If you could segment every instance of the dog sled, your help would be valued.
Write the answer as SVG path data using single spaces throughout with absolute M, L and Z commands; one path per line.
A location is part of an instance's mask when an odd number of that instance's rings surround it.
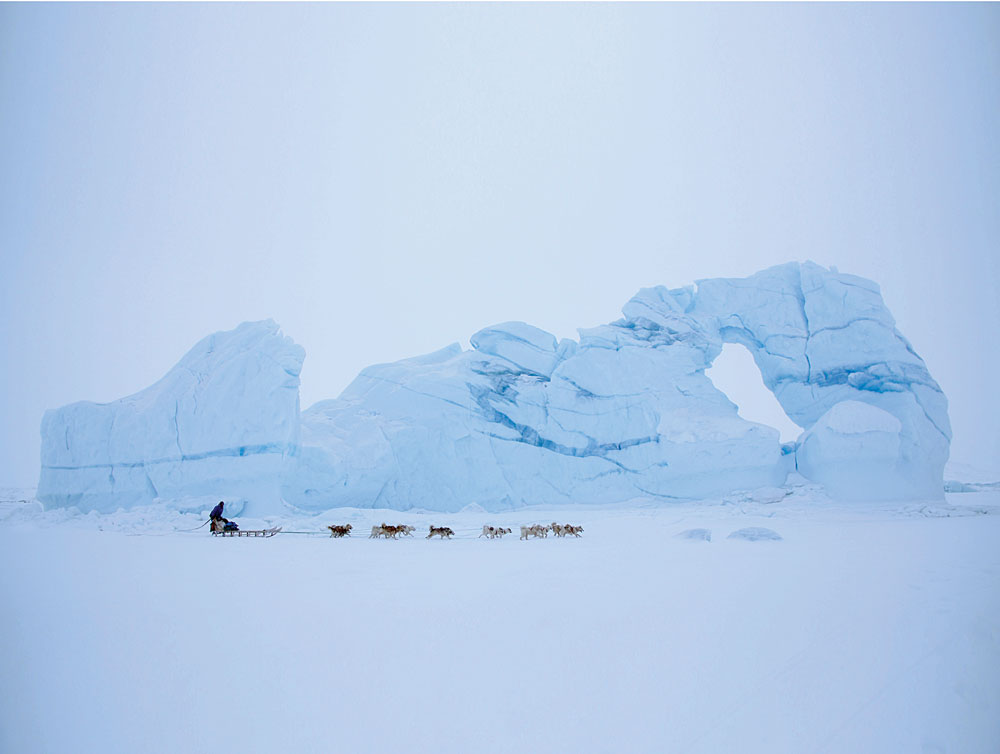
M 214 530 L 211 532 L 213 536 L 224 537 L 271 537 L 281 532 L 282 527 L 274 527 L 269 529 L 253 530 L 227 529 L 219 530 Z

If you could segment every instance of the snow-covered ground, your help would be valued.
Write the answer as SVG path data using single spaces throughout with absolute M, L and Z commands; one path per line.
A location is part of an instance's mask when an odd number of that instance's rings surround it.
M 472 510 L 447 515 L 344 509 L 312 518 L 240 522 L 243 528 L 278 522 L 289 532 L 270 539 L 215 539 L 197 525 L 205 518 L 152 507 L 102 516 L 48 511 L 11 493 L 0 507 L 0 752 L 962 752 L 1000 752 L 1000 490 L 948 495 L 947 504 L 836 505 L 804 488 L 787 497 L 766 491 L 707 504 L 529 509 L 497 516 Z M 518 541 L 518 524 L 555 521 L 583 524 L 583 537 Z M 383 520 L 417 525 L 417 537 L 397 541 L 369 540 L 368 528 Z M 495 542 L 476 537 L 484 522 L 511 526 L 513 534 Z M 731 539 L 731 532 L 750 527 L 770 528 L 781 540 Z M 320 534 L 326 524 L 350 522 L 355 536 L 340 541 Z M 451 526 L 459 534 L 453 541 L 425 540 L 428 524 Z M 692 529 L 708 529 L 712 540 L 677 536 Z

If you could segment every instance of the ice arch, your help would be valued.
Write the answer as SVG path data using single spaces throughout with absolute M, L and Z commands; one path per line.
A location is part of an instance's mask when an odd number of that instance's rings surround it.
M 804 428 L 797 459 L 799 472 L 823 482 L 838 496 L 861 499 L 871 492 L 877 498 L 941 497 L 941 479 L 951 437 L 946 398 L 908 341 L 896 329 L 893 317 L 883 303 L 877 283 L 808 263 L 779 265 L 744 279 L 701 280 L 689 313 L 715 328 L 723 342 L 741 343 L 751 351 L 765 381 L 791 419 Z M 898 429 L 890 432 L 881 414 L 857 408 L 856 404 L 867 404 L 898 419 Z M 874 452 L 881 460 L 875 469 L 868 462 Z M 853 462 L 868 473 L 853 473 Z M 846 401 L 848 408 L 833 409 Z M 831 476 L 833 466 L 841 471 Z
M 647 323 L 701 345 L 707 367 L 718 356 L 724 343 L 742 343 L 751 353 L 764 381 L 791 420 L 803 428 L 796 454 L 796 468 L 809 478 L 823 482 L 836 497 L 860 499 L 872 494 L 876 499 L 939 498 L 943 495 L 942 477 L 951 439 L 946 397 L 908 341 L 897 330 L 876 283 L 808 262 L 778 265 L 748 277 L 699 280 L 696 285 L 678 289 L 654 288 L 642 290 L 622 309 L 630 326 L 640 327 Z M 899 422 L 895 431 L 880 413 L 858 408 L 861 403 L 875 408 Z M 872 453 L 882 460 L 874 467 L 869 463 Z

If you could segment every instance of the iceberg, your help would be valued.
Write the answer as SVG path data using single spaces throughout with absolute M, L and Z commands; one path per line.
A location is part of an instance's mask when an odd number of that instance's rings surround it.
M 239 514 L 249 501 L 266 508 L 278 497 L 282 468 L 299 445 L 299 378 L 305 351 L 282 334 L 274 321 L 244 323 L 232 331 L 211 335 L 201 341 L 157 383 L 134 395 L 106 404 L 79 402 L 45 414 L 42 421 L 41 472 L 37 496 L 45 506 L 77 506 L 80 510 L 106 512 L 152 502 L 157 498 L 168 500 L 194 499 L 194 505 L 210 507 L 221 498 L 227 501 L 227 513 Z
M 724 341 L 741 343 L 750 350 L 765 382 L 789 417 L 805 431 L 797 443 L 796 461 L 801 475 L 824 485 L 831 496 L 843 499 L 941 499 L 943 495 L 943 469 L 948 457 L 951 435 L 946 398 L 911 345 L 898 330 L 875 282 L 808 263 L 791 263 L 767 269 L 748 278 L 701 281 L 692 314 L 715 325 Z M 872 430 L 882 434 L 858 443 L 860 428 L 849 424 L 848 413 L 858 422 L 873 421 Z M 855 403 L 867 404 L 896 418 L 899 426 L 859 410 Z M 845 400 L 853 403 L 831 416 L 826 414 Z M 896 446 L 888 435 L 897 435 Z
M 733 491 L 780 487 L 793 470 L 826 488 L 831 497 L 846 499 L 941 498 L 950 438 L 946 399 L 910 343 L 899 333 L 875 283 L 807 262 L 783 264 L 742 279 L 710 279 L 680 289 L 642 288 L 623 308 L 623 318 L 564 340 L 522 322 L 499 323 L 472 334 L 468 351 L 456 343 L 430 354 L 365 368 L 340 396 L 299 412 L 298 387 L 304 353 L 271 322 L 250 323 L 203 340 L 160 382 L 137 395 L 104 405 L 81 403 L 45 413 L 39 498 L 46 504 L 105 510 L 163 499 L 195 498 L 236 500 L 260 516 L 286 505 L 309 512 L 341 506 L 458 511 L 474 503 L 489 512 L 539 504 L 620 502 L 640 497 L 665 501 L 720 497 Z M 744 420 L 705 374 L 726 343 L 740 343 L 751 351 L 764 380 L 790 418 L 805 430 L 796 443 L 781 445 L 776 429 Z

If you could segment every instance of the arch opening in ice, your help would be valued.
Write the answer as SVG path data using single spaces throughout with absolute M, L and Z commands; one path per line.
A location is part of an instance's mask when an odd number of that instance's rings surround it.
M 716 388 L 726 395 L 737 407 L 739 416 L 748 421 L 772 427 L 778 431 L 783 444 L 797 441 L 802 429 L 789 418 L 774 395 L 764 384 L 761 373 L 748 349 L 741 344 L 724 343 L 720 354 L 705 372 Z

